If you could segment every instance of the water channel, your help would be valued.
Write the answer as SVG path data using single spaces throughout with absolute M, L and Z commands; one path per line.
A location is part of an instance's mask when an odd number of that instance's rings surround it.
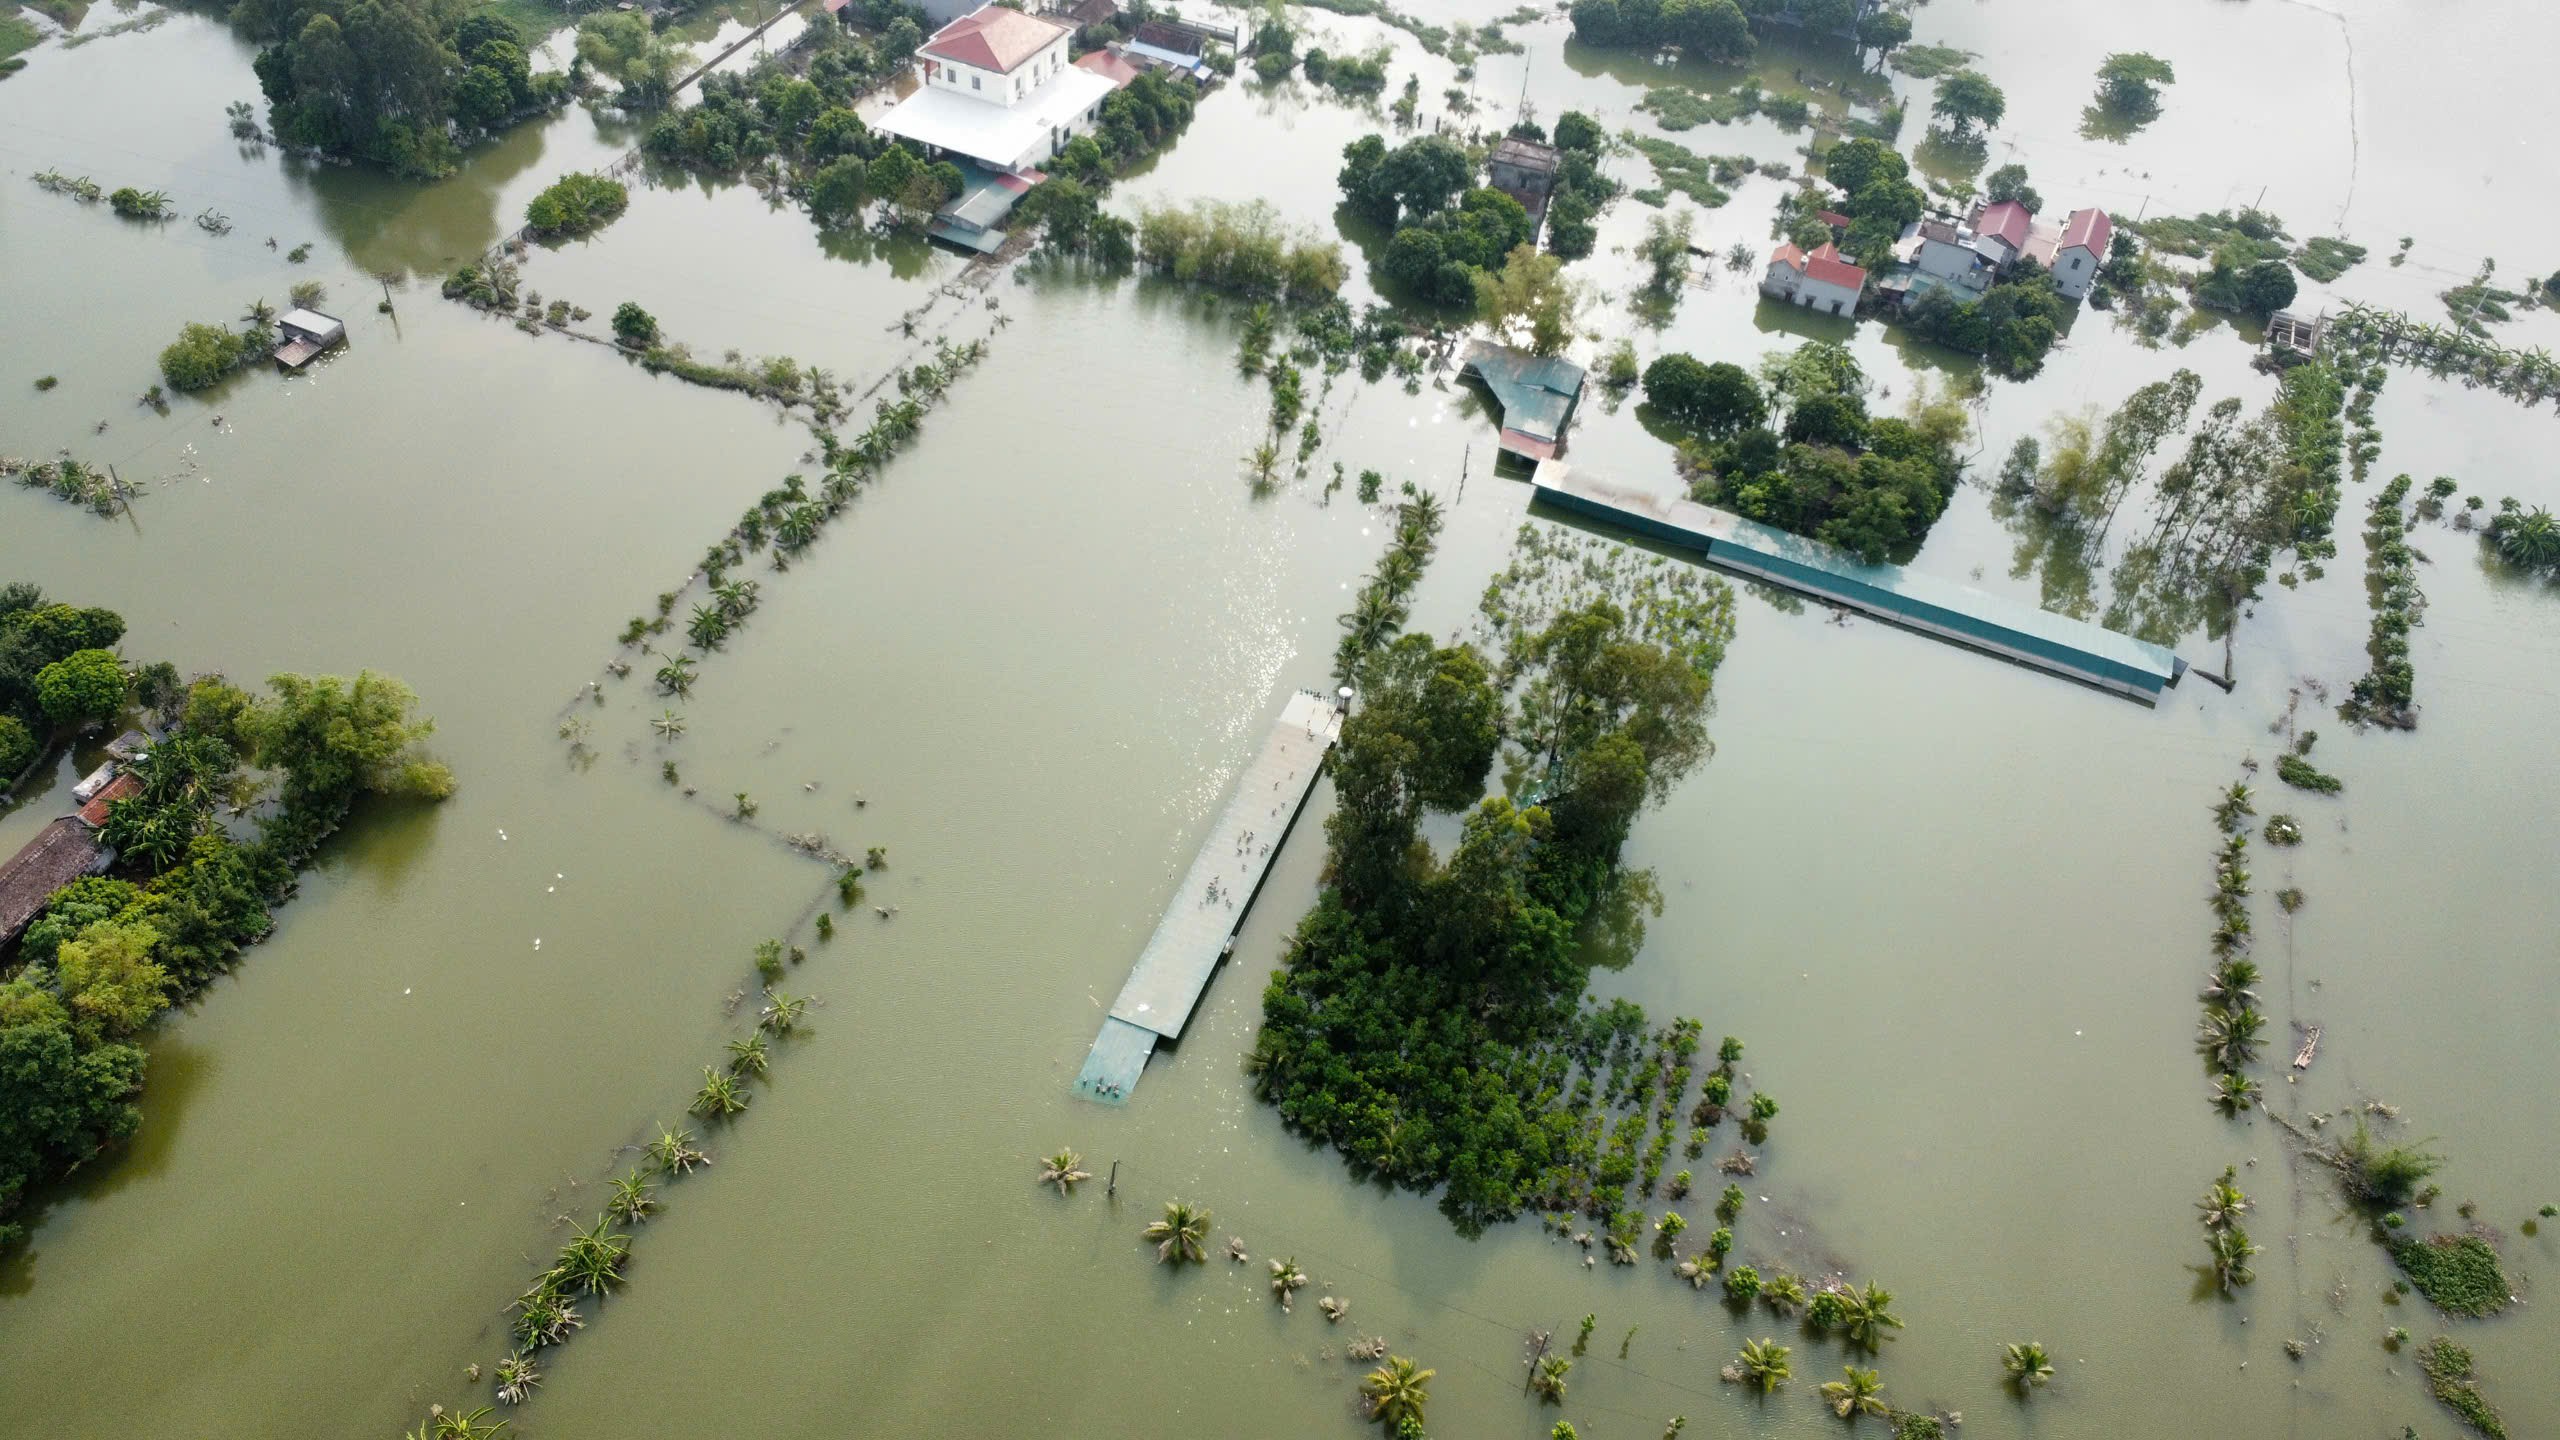
M 544 183 L 622 153 L 631 128 L 578 111 L 508 135 L 429 188 L 241 149 L 221 108 L 255 93 L 249 49 L 212 21 L 188 17 L 74 50 L 48 45 L 0 88 L 0 450 L 111 460 L 144 490 L 128 523 L 16 491 L 0 496 L 0 573 L 129 616 L 125 653 L 233 675 L 382 668 L 416 687 L 463 790 L 444 806 L 381 815 L 340 839 L 248 963 L 154 1033 L 143 1132 L 48 1200 L 28 1246 L 0 1261 L 0 1435 L 395 1434 L 504 1352 L 504 1304 L 734 1032 L 751 949 L 828 890 L 831 871 L 663 784 L 665 757 L 712 803 L 750 791 L 766 828 L 889 850 L 871 896 L 786 982 L 822 1001 L 745 1117 L 640 1236 L 630 1283 L 554 1361 L 522 1433 L 1356 1435 L 1354 1329 L 1435 1366 L 1434 1434 L 1532 1437 L 1568 1416 L 1586 1437 L 1824 1433 L 1838 1346 L 1797 1341 L 1797 1384 L 1761 1405 L 1714 1379 L 1740 1339 L 1773 1331 L 1645 1265 L 1596 1269 L 1528 1222 L 1462 1240 L 1425 1198 L 1362 1186 L 1255 1103 L 1242 1070 L 1266 974 L 1315 889 L 1319 847 L 1291 846 L 1198 1016 L 1125 1111 L 1071 1097 L 1074 1067 L 1226 784 L 1292 686 L 1323 683 L 1340 612 L 1392 520 L 1322 486 L 1333 460 L 1433 488 L 1452 508 L 1415 624 L 1459 634 L 1527 512 L 1526 487 L 1491 470 L 1492 425 L 1462 388 L 1335 385 L 1311 476 L 1256 497 L 1238 468 L 1265 423 L 1264 387 L 1235 373 L 1235 311 L 1160 281 L 1100 281 L 1035 260 L 935 314 L 991 346 L 904 458 L 766 594 L 753 626 L 705 664 L 681 742 L 655 742 L 641 680 L 576 704 L 622 627 L 812 445 L 768 405 L 647 376 L 603 348 L 529 337 L 435 296 L 435 278 L 496 240 Z M 2364 668 L 2363 505 L 2351 485 L 2327 578 L 2268 595 L 2238 633 L 2236 693 L 2191 681 L 2150 710 L 1887 628 L 1749 594 L 1717 687 L 1716 756 L 1635 831 L 1667 901 L 1637 959 L 1596 986 L 1748 1040 L 1747 1069 L 1785 1101 L 1744 1221 L 1765 1253 L 1879 1279 L 1908 1323 L 1880 1361 L 1892 1398 L 1962 1411 L 1973 1436 L 2454 1434 L 2385 1328 L 2451 1328 L 2386 1297 L 2387 1259 L 2268 1123 L 2216 1117 L 2191 1043 L 2214 839 L 2206 809 L 2308 676 L 2340 689 Z M 2276 793 L 2311 838 L 2259 872 L 2310 897 L 2261 941 L 2273 1016 L 2325 1026 L 2320 1064 L 2273 1099 L 2294 1114 L 2389 1100 L 2448 1155 L 2445 1203 L 2476 1198 L 2531 1299 L 2560 1239 L 2519 1227 L 2560 1185 L 2551 1172 L 2554 722 L 2560 719 L 2560 594 L 2487 565 L 2473 537 L 2422 526 L 2421 731 L 2362 735 L 2317 715 L 2338 801 Z M 1941 0 L 1916 12 L 1920 39 L 1971 49 L 2010 96 L 2009 146 L 2054 202 L 2189 213 L 2252 202 L 2374 249 L 2333 291 L 2427 315 L 2484 253 L 2540 274 L 2556 202 L 2531 184 L 2552 13 L 2516 2 L 2476 8 L 2457 36 L 2429 6 L 2196 0 L 2103 10 Z M 599 313 L 635 298 L 703 353 L 787 354 L 869 383 L 909 351 L 896 322 L 961 269 L 950 254 L 820 233 L 746 189 L 667 183 L 594 241 L 533 257 L 526 283 Z M 1118 198 L 1261 197 L 1330 234 L 1339 148 L 1379 120 L 1305 91 L 1232 84 Z M 2378 467 L 2557 505 L 2549 411 L 2401 370 L 2382 392 Z M 2086 313 L 2039 380 L 1987 388 L 1976 473 L 2046 421 L 2186 367 L 2257 407 L 2273 390 L 2227 329 L 2158 351 Z M 170 335 L 322 279 L 353 344 L 308 381 L 250 373 L 161 417 L 133 403 Z M 1744 363 L 1798 333 L 1713 263 L 1665 320 L 1629 314 L 1643 207 L 1624 200 L 1604 219 L 1592 331 Z M 1474 92 L 1643 128 L 1641 86 L 1739 78 L 1585 51 L 1549 20 L 1478 63 Z M 2515 1435 L 2560 1429 L 2552 1324 L 2535 1304 L 2459 1328 Z M 2192 1197 L 2230 1162 L 2259 1200 L 2260 1280 L 2234 1304 L 2201 1282 Z M 2076 131 L 2096 59 L 2133 47 L 2178 65 L 2167 116 L 2121 146 Z M 1985 491 L 1965 490 L 1915 566 L 2032 600 Z M 235 233 L 132 226 L 15 178 L 49 166 L 223 210 Z M 1206 1205 L 1257 1261 L 1178 1274 L 1149 1264 L 1135 1233 L 1169 1196 Z M 1571 437 L 1577 464 L 1667 489 L 1670 447 L 1596 394 Z M 1521 1394 L 1522 1336 L 1600 1317 L 1561 1411 Z M 1894 402 L 1955 363 L 1866 324 L 1850 342 Z M 1260 1257 L 1292 1254 L 1353 1319 L 1281 1314 L 1260 1279 Z M 1118 1198 L 1034 1189 L 1033 1157 L 1067 1143 L 1120 1174 Z M 1456 79 L 1401 31 L 1311 13 L 1347 49 L 1383 42 L 1431 97 Z M 1699 217 L 1700 248 L 1764 243 L 1775 180 Z M 1680 135 L 1692 149 L 1787 158 L 1802 138 L 1759 120 Z M 1997 1384 L 2002 1341 L 2048 1344 L 2059 1379 L 2024 1405 Z M 70 764 L 0 822 L 10 850 L 63 806 Z M 592 763 L 564 760 L 563 703 L 595 725 Z M 2540 312 L 2500 338 L 2548 344 Z

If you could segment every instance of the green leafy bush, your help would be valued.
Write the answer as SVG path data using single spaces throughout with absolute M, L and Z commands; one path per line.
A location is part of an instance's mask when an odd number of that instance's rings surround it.
M 2426 1240 L 2395 1237 L 2390 1246 L 2393 1257 L 2421 1294 L 2445 1312 L 2469 1318 L 2494 1314 L 2509 1302 L 2512 1288 L 2493 1247 L 2476 1235 L 2439 1235 Z
M 624 184 L 595 174 L 572 173 L 555 182 L 529 202 L 526 213 L 528 225 L 537 236 L 587 236 L 617 217 L 627 208 L 628 194 Z

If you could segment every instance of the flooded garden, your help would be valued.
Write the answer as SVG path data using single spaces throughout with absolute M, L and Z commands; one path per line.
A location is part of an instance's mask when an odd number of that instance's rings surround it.
M 915 84 L 888 54 L 894 5 L 793 56 L 824 119 L 761 151 L 757 69 L 805 24 L 753 6 L 598 31 L 525 0 L 461 40 L 486 71 L 430 137 L 330 130 L 318 48 L 282 107 L 259 79 L 274 20 L 139 3 L 1 7 L 0 471 L 0 579 L 121 618 L 112 635 L 0 600 L 0 761 L 26 736 L 0 857 L 45 835 L 126 725 L 165 724 L 114 880 L 162 895 L 227 832 L 248 855 L 227 953 L 119 1008 L 99 917 L 62 908 L 39 962 L 0 960 L 0 1026 L 52 1004 L 139 1089 L 131 1132 L 0 1199 L 0 1433 L 193 1435 L 222 1415 L 272 1433 L 571 1436 L 695 1424 L 754 1434 L 1400 1435 L 2539 1435 L 2560 1425 L 2538 1286 L 2554 1256 L 2550 1067 L 2560 636 L 2548 201 L 2529 184 L 2545 11 L 2494 5 L 2499 40 L 2397 0 L 2188 0 L 2102 12 L 1923 3 L 1892 53 L 1701 29 L 1641 37 L 1626 12 L 1353 0 L 1189 15 L 1289 43 L 1133 120 L 991 254 L 925 238 L 938 180 L 877 128 Z M 1564 463 L 2175 651 L 2182 680 L 2145 705 L 1535 505 L 1493 393 L 1458 368 L 1488 335 L 1585 367 Z M 1773 248 L 1821 219 L 1808 154 L 1839 183 L 1851 251 L 1895 199 L 2032 185 L 2046 218 L 2101 207 L 2138 254 L 2047 334 L 1814 313 L 1760 293 Z M 1196 1008 L 1123 1105 L 1075 1093 L 1098 1023 L 1283 703 L 1351 686 L 1350 720 Z M 1577 167 L 1527 249 L 1500 204 L 1431 190 L 1429 138 L 1529 120 Z M 226 679 L 196 709 L 152 671 L 88 723 L 77 655 Z M 2247 297 L 2271 264 L 2321 358 L 2286 369 Z M 307 311 L 344 325 L 294 374 L 265 362 Z M 279 682 L 397 676 L 402 707 Z M 313 779 L 312 735 L 367 762 Z

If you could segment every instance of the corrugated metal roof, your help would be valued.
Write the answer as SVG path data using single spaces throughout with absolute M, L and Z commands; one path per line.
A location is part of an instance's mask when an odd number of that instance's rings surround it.
M 1503 408 L 1502 427 L 1551 443 L 1559 438 L 1584 383 L 1585 370 L 1559 357 L 1538 357 L 1490 342 L 1478 341 L 1467 350 L 1463 368 L 1476 374 L 1492 391 Z

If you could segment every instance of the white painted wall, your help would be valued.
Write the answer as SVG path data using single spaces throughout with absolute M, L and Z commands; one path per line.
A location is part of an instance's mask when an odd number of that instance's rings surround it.
M 2076 300 L 2084 297 L 2094 282 L 2099 261 L 2086 246 L 2074 246 L 2060 252 L 2050 273 L 2059 293 L 2067 298 Z

